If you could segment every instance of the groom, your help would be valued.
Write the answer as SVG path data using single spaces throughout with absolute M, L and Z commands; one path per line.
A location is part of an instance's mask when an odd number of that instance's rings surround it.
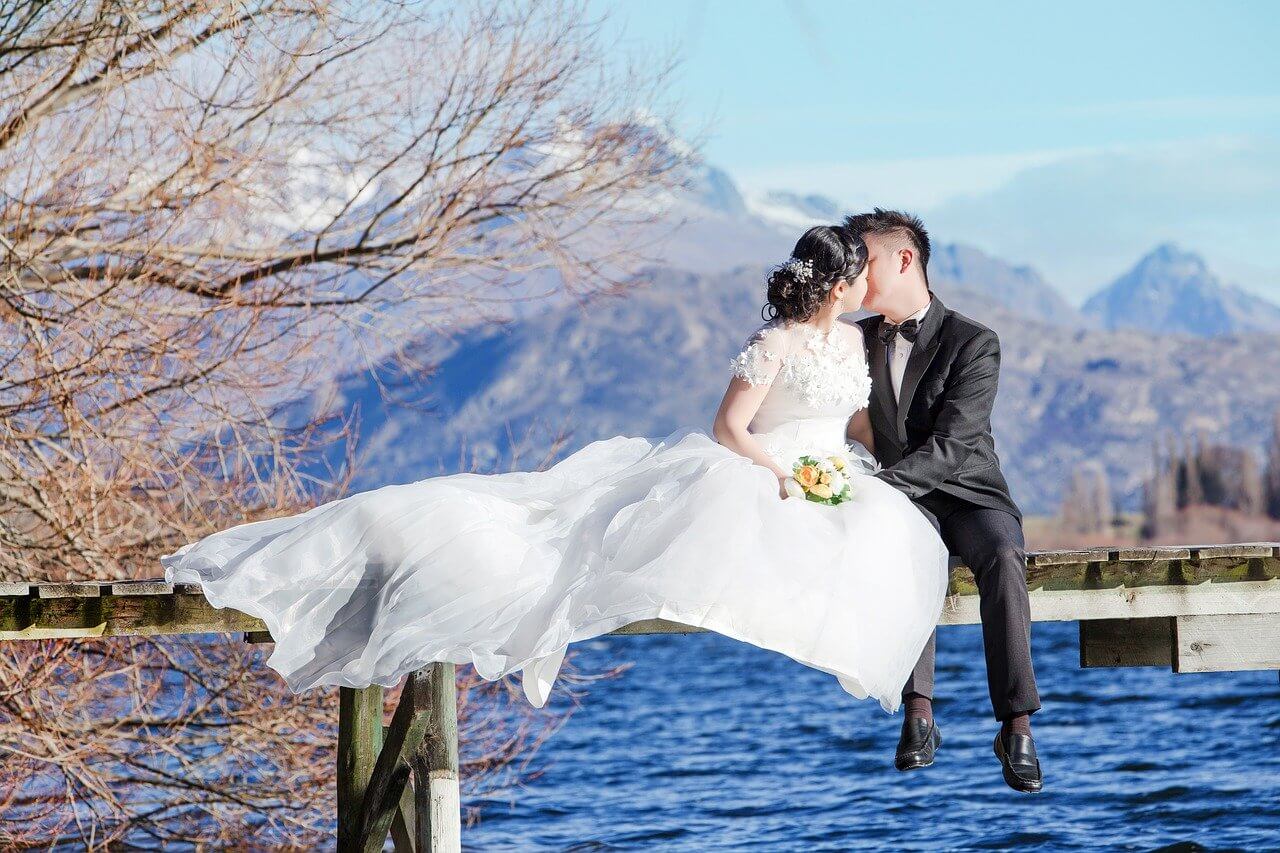
M 862 307 L 879 315 L 859 321 L 864 331 L 873 386 L 870 409 L 876 457 L 884 468 L 876 476 L 905 493 L 937 528 L 948 549 L 972 569 L 978 586 L 989 690 L 995 716 L 1003 723 L 993 745 L 1006 783 L 1018 791 L 1039 792 L 1043 783 L 1028 719 L 1040 706 L 1030 653 L 1030 618 L 1021 516 L 1000 470 L 989 421 L 997 387 L 1000 356 L 998 338 L 992 330 L 944 306 L 928 286 L 929 238 L 920 220 L 912 215 L 879 209 L 846 218 L 845 227 L 862 238 L 868 249 L 868 291 Z M 935 629 L 902 691 L 906 712 L 894 764 L 900 771 L 929 766 L 942 740 L 932 713 L 936 636 Z

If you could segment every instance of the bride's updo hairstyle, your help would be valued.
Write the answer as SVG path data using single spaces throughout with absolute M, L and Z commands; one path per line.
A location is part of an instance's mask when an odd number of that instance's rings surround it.
M 814 316 L 822 305 L 834 284 L 841 279 L 851 281 L 859 275 L 866 263 L 867 249 L 860 237 L 841 226 L 815 226 L 807 231 L 796 243 L 789 260 L 770 271 L 767 284 L 766 320 L 780 318 L 804 322 Z

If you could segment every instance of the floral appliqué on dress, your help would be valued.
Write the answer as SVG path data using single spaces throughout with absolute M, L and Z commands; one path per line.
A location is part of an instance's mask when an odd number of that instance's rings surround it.
M 869 400 L 871 380 L 862 348 L 851 347 L 834 329 L 827 336 L 816 328 L 802 329 L 806 344 L 799 351 L 781 356 L 769 349 L 762 340 L 753 340 L 731 362 L 733 373 L 754 386 L 769 382 L 769 365 L 781 359 L 782 363 L 777 375 L 779 379 L 794 389 L 807 404 L 822 409 L 834 406 L 852 404 L 855 411 L 865 406 Z
M 755 340 L 745 347 L 730 363 L 733 373 L 751 385 L 757 386 L 769 383 L 771 377 L 770 364 L 779 360 L 780 356 L 768 348 L 762 340 Z

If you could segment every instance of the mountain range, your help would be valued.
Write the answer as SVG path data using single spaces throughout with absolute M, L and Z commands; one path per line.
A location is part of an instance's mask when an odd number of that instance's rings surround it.
M 1208 270 L 1203 259 L 1172 244 L 1160 245 L 1139 261 L 1137 265 L 1085 302 L 1082 311 L 1105 329 L 1136 329 L 1156 333 L 1180 333 L 1204 336 L 1213 336 L 1251 332 L 1274 332 L 1280 330 L 1280 308 L 1239 288 L 1225 284 Z
M 598 297 L 587 304 L 553 303 L 508 323 L 475 327 L 445 340 L 430 336 L 411 344 L 411 360 L 437 365 L 433 373 L 411 384 L 426 405 L 403 406 L 385 400 L 368 373 L 355 373 L 336 379 L 337 406 L 361 408 L 361 462 L 355 489 L 463 470 L 526 468 L 608 436 L 623 434 L 657 438 L 686 424 L 708 428 L 728 378 L 729 359 L 761 320 L 764 270 L 788 254 L 790 245 L 808 223 L 838 221 L 839 207 L 825 198 L 780 192 L 747 197 L 726 173 L 707 166 L 672 204 L 673 228 L 660 259 L 618 294 Z M 1135 507 L 1156 439 L 1198 433 L 1244 445 L 1260 445 L 1268 435 L 1271 415 L 1280 401 L 1280 308 L 1219 281 L 1196 255 L 1168 245 L 1158 247 L 1077 310 L 1032 267 L 1011 264 L 969 246 L 945 244 L 935 248 L 930 265 L 930 284 L 943 302 L 996 329 L 1002 341 L 1002 376 L 993 421 L 998 450 L 1016 498 L 1027 513 L 1053 512 L 1075 465 L 1092 459 L 1103 463 L 1121 506 Z

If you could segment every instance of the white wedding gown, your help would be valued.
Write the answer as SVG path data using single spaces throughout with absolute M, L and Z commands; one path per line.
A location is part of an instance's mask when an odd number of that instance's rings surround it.
M 849 476 L 856 497 L 834 507 L 780 495 L 776 475 L 696 429 L 684 428 L 657 442 L 625 435 L 592 442 L 544 471 L 439 476 L 350 495 L 292 516 L 248 523 L 216 532 L 161 558 L 168 582 L 200 583 L 208 602 L 262 618 L 276 643 L 268 661 L 295 693 L 320 685 L 393 686 L 407 673 L 436 660 L 471 664 L 490 681 L 520 670 L 525 697 L 536 707 L 544 705 L 568 645 L 639 620 L 660 618 L 702 627 L 782 654 L 837 677 L 842 688 L 859 699 L 874 696 L 888 713 L 898 710 L 902 687 L 940 614 L 947 583 L 947 551 L 932 527 L 902 493 L 870 475 L 876 465 L 861 444 L 849 446 L 858 460 Z M 772 384 L 748 429 L 786 469 L 801 452 L 845 449 L 845 423 L 868 402 L 870 383 L 859 326 L 839 320 L 827 335 L 811 325 L 771 320 L 755 331 L 731 367 L 750 384 Z

